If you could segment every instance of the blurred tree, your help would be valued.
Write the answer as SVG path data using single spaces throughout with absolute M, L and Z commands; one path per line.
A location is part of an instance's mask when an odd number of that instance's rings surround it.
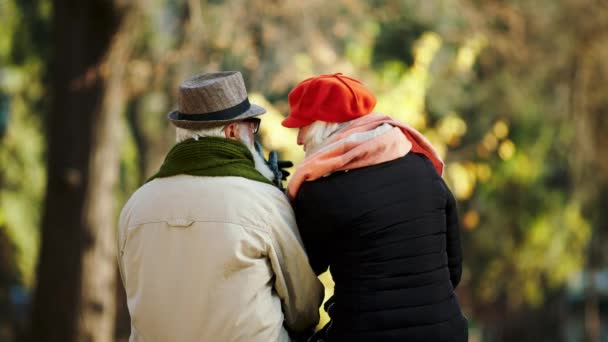
M 608 32 L 608 8 L 603 1 L 588 0 L 540 1 L 532 2 L 512 0 L 508 1 L 467 1 L 462 12 L 473 30 L 484 36 L 488 43 L 474 69 L 474 87 L 467 91 L 469 102 L 459 106 L 467 122 L 474 125 L 471 131 L 482 133 L 481 142 L 466 159 L 489 165 L 492 177 L 479 183 L 471 200 L 464 203 L 468 213 L 477 215 L 479 230 L 474 223 L 468 226 L 473 232 L 467 237 L 472 284 L 476 299 L 477 316 L 497 319 L 487 327 L 499 335 L 492 340 L 509 340 L 532 337 L 530 331 L 537 329 L 552 333 L 551 340 L 562 340 L 559 330 L 551 327 L 563 326 L 564 315 L 551 315 L 551 305 L 540 305 L 556 294 L 564 295 L 562 288 L 565 280 L 584 267 L 596 269 L 607 263 L 605 252 L 606 226 L 599 221 L 597 213 L 602 212 L 602 197 L 608 189 L 604 158 L 597 158 L 605 142 L 606 120 L 602 119 L 607 109 L 605 97 L 598 95 L 608 90 L 604 81 L 608 75 L 604 61 L 608 57 L 605 43 Z M 599 335 L 599 324 L 587 324 L 587 340 L 596 341 Z M 587 313 L 591 321 L 598 321 L 597 301 Z M 521 318 L 535 310 L 542 321 Z M 500 308 L 500 315 L 489 315 L 487 311 Z M 504 335 L 505 327 L 509 330 L 522 332 L 517 336 L 512 333 Z M 511 326 L 505 317 L 520 324 Z M 505 212 L 518 214 L 505 216 Z
M 43 108 L 46 102 L 42 85 L 45 73 L 44 62 L 47 52 L 48 43 L 46 39 L 49 20 L 48 1 L 4 1 L 0 3 L 0 52 L 0 136 L 0 211 L 0 264 L 0 340 L 10 341 L 23 334 L 30 300 L 29 291 L 34 284 L 34 271 L 38 249 L 38 226 L 45 179 L 43 153 L 44 149 L 42 131 L 44 116 Z
M 116 262 L 115 257 L 115 234 L 114 187 L 118 176 L 120 117 L 124 104 L 123 77 L 130 50 L 133 25 L 136 21 L 122 1 L 53 2 L 53 48 L 51 75 L 52 106 L 49 117 L 48 180 L 42 224 L 42 243 L 32 323 L 32 341 L 112 341 L 114 332 Z

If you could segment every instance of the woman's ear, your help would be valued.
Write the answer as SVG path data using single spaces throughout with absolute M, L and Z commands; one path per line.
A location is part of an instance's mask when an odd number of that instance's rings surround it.
M 225 126 L 224 131 L 226 138 L 234 140 L 238 140 L 239 138 L 239 126 L 238 124 L 233 122 Z

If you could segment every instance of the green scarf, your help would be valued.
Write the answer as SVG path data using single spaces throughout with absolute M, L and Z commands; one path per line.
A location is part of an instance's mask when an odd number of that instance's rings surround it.
M 269 184 L 273 183 L 255 169 L 253 157 L 249 149 L 242 143 L 234 140 L 215 137 L 205 137 L 198 140 L 190 139 L 177 144 L 170 150 L 158 172 L 148 180 L 148 182 L 156 178 L 168 177 L 181 174 L 197 176 L 208 176 L 212 177 L 221 176 L 234 176 L 241 177 Z

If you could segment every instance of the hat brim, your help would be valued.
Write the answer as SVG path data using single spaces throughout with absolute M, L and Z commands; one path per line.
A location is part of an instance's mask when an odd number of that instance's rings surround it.
M 168 118 L 174 126 L 181 128 L 188 129 L 193 129 L 207 127 L 210 125 L 217 124 L 227 123 L 242 120 L 250 117 L 254 117 L 266 113 L 266 110 L 262 107 L 255 104 L 251 104 L 249 109 L 243 113 L 235 117 L 228 120 L 199 120 L 195 121 L 185 120 L 178 120 L 179 111 L 173 111 L 168 114 Z
M 308 125 L 315 121 L 313 121 L 301 119 L 290 115 L 287 118 L 283 120 L 281 124 L 285 127 L 290 128 L 300 128 Z

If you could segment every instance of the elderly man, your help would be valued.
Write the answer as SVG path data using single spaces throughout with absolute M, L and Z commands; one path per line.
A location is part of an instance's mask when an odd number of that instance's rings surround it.
M 459 342 L 467 340 L 467 325 L 454 292 L 461 276 L 461 249 L 455 200 L 442 178 L 443 163 L 430 143 L 416 130 L 385 115 L 371 113 L 376 101 L 374 95 L 357 80 L 338 74 L 310 78 L 300 83 L 289 94 L 290 114 L 283 122 L 284 127 L 299 128 L 298 144 L 304 146 L 306 158 L 297 168 L 288 185 L 288 193 L 293 202 L 297 223 L 314 270 L 318 275 L 329 267 L 335 283 L 335 295 L 324 305 L 332 320 L 315 336 L 314 341 L 450 341 Z
M 266 112 L 262 107 L 249 103 L 241 74 L 236 71 L 200 74 L 179 85 L 179 110 L 169 113 L 169 119 L 177 128 L 177 143 L 168 154 L 159 171 L 129 199 L 121 213 L 118 236 L 119 263 L 131 318 L 131 341 L 290 341 L 288 331 L 298 333 L 312 329 L 318 321 L 318 309 L 323 295 L 322 286 L 309 265 L 296 225 L 293 212 L 284 194 L 271 184 L 272 173 L 258 154 L 254 152 L 253 137 L 260 123 L 258 116 Z

